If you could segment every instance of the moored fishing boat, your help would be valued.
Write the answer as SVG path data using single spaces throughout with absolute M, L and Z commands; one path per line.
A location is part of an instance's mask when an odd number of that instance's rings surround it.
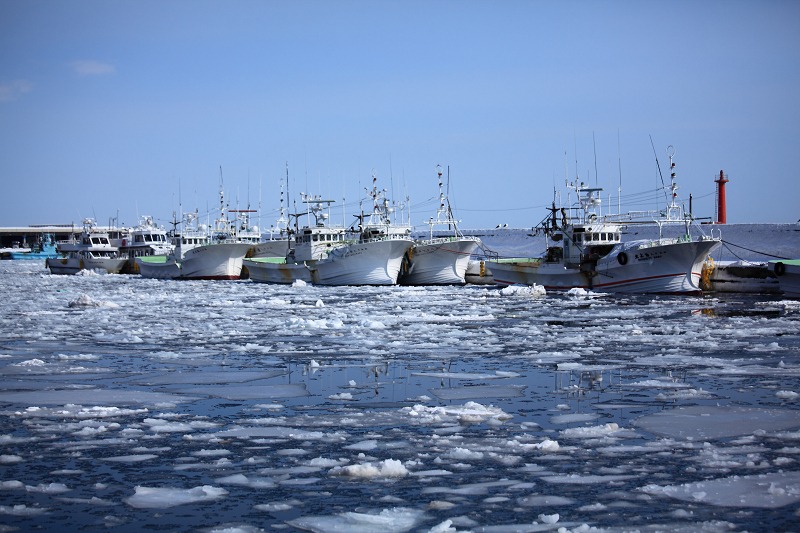
M 776 275 L 782 292 L 784 296 L 792 298 L 800 298 L 800 259 L 769 261 L 770 270 Z
M 120 244 L 120 253 L 129 259 L 123 271 L 125 273 L 137 273 L 139 268 L 135 258 L 149 256 L 167 256 L 175 248 L 166 230 L 156 225 L 152 217 L 144 216 L 140 220 L 138 225 L 129 231 Z
M 108 233 L 97 230 L 94 220 L 85 218 L 81 233 L 76 239 L 74 235 L 70 240 L 56 243 L 56 248 L 59 256 L 54 258 L 47 258 L 45 264 L 52 274 L 75 274 L 83 269 L 103 271 L 107 273 L 120 273 L 128 259 L 120 256 L 119 249 L 110 243 Z
M 224 216 L 219 220 L 213 232 L 209 232 L 206 226 L 198 223 L 197 212 L 184 215 L 182 231 L 176 234 L 173 240 L 174 248 L 169 254 L 144 256 L 136 258 L 139 273 L 144 277 L 159 279 L 193 279 L 224 280 L 239 279 L 241 272 L 243 259 L 251 247 L 250 243 L 237 241 L 225 228 L 222 222 Z
M 366 215 L 362 212 L 358 216 L 358 241 L 345 247 L 334 249 L 329 255 L 328 259 L 317 266 L 314 278 L 314 283 L 332 285 L 393 285 L 397 283 L 404 261 L 407 261 L 407 253 L 413 245 L 411 225 L 405 224 L 397 224 L 392 218 L 397 212 L 390 206 L 384 190 L 377 189 L 377 179 L 373 175 L 373 187 L 368 193 L 373 202 L 372 212 Z
M 215 220 L 213 229 L 209 231 L 207 226 L 199 223 L 199 216 L 198 212 L 185 214 L 181 222 L 182 226 L 181 232 L 176 232 L 173 240 L 174 248 L 168 255 L 156 255 L 140 257 L 136 259 L 139 272 L 143 277 L 161 279 L 230 280 L 239 279 L 242 271 L 243 259 L 252 246 L 252 242 L 238 238 L 239 226 L 228 219 L 224 198 L 224 192 L 220 183 L 220 201 L 219 218 Z
M 36 260 L 54 258 L 58 256 L 55 241 L 53 235 L 49 234 L 41 234 L 35 243 L 29 246 L 17 246 L 7 249 L 0 250 L 0 258 L 14 260 Z
M 292 236 L 289 225 L 289 221 L 286 208 L 284 184 L 282 184 L 280 194 L 280 203 L 279 216 L 275 224 L 265 231 L 260 233 L 259 238 L 248 254 L 248 258 L 285 258 L 289 253 Z M 287 164 L 286 181 L 286 188 L 288 191 L 288 166 Z
M 441 285 L 464 284 L 467 269 L 471 256 L 481 243 L 479 238 L 461 234 L 454 219 L 449 199 L 443 192 L 442 173 L 441 165 L 437 167 L 439 190 L 439 202 L 436 219 L 430 218 L 428 222 L 430 233 L 427 239 L 417 240 L 408 252 L 409 262 L 406 271 L 401 273 L 399 283 L 406 285 Z M 436 226 L 448 228 L 447 234 L 434 237 L 434 230 Z
M 546 253 L 539 258 L 498 258 L 486 262 L 496 283 L 503 285 L 519 284 L 542 285 L 547 290 L 564 290 L 580 288 L 601 292 L 659 293 L 701 293 L 701 278 L 704 261 L 712 251 L 720 245 L 720 239 L 703 236 L 693 240 L 689 232 L 689 218 L 682 216 L 682 208 L 676 204 L 677 190 L 674 171 L 671 186 L 672 202 L 667 208 L 666 215 L 655 219 L 659 226 L 660 238 L 622 242 L 622 232 L 626 225 L 635 224 L 634 218 L 642 214 L 612 215 L 602 216 L 599 212 L 601 189 L 587 187 L 576 182 L 572 187 L 578 195 L 578 216 L 570 217 L 565 208 L 556 208 L 554 201 L 549 215 L 539 227 L 548 237 Z M 684 224 L 685 232 L 677 238 L 668 238 L 661 236 L 662 225 Z
M 359 215 L 360 224 L 357 230 L 331 225 L 326 211 L 334 201 L 303 194 L 303 201 L 308 207 L 307 215 L 314 217 L 314 223 L 297 229 L 293 247 L 285 258 L 248 258 L 244 263 L 253 281 L 290 284 L 298 280 L 321 285 L 391 285 L 396 283 L 406 253 L 413 243 L 409 236 L 410 228 L 399 228 L 393 225 L 381 215 L 385 205 L 377 195 L 373 194 L 374 206 L 372 215 Z

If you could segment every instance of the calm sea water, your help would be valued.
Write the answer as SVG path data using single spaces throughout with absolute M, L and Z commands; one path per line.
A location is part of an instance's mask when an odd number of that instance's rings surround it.
M 794 530 L 800 522 L 800 303 L 770 296 L 680 297 L 633 296 L 582 298 L 504 294 L 494 287 L 376 288 L 285 287 L 242 282 L 168 282 L 129 276 L 50 276 L 40 263 L 1 262 L 0 281 L 0 530 L 194 530 L 433 531 L 650 530 Z

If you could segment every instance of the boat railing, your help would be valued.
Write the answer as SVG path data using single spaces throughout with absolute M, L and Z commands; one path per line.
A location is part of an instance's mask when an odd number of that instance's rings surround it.
M 446 237 L 436 237 L 429 239 L 425 239 L 418 242 L 426 244 L 444 244 L 459 241 L 469 241 L 480 242 L 480 239 L 478 237 L 470 236 L 450 236 Z
M 410 236 L 402 235 L 389 235 L 383 234 L 381 235 L 377 235 L 366 237 L 362 237 L 359 241 L 363 243 L 383 241 L 392 240 L 402 240 L 414 242 Z

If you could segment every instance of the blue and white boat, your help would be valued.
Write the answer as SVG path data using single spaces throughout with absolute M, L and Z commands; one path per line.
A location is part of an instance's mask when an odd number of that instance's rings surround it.
M 57 257 L 58 253 L 56 247 L 54 236 L 51 234 L 42 234 L 37 242 L 28 247 L 15 247 L 2 250 L 2 259 L 21 260 L 39 260 Z

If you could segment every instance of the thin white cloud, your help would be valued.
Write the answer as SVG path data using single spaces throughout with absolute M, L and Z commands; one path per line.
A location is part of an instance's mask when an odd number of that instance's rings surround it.
M 21 95 L 30 92 L 34 85 L 28 80 L 19 79 L 6 82 L 0 82 L 0 102 L 6 102 L 16 100 Z
M 91 76 L 113 74 L 116 70 L 114 66 L 110 64 L 94 60 L 79 60 L 71 63 L 71 67 L 75 73 L 84 76 Z

